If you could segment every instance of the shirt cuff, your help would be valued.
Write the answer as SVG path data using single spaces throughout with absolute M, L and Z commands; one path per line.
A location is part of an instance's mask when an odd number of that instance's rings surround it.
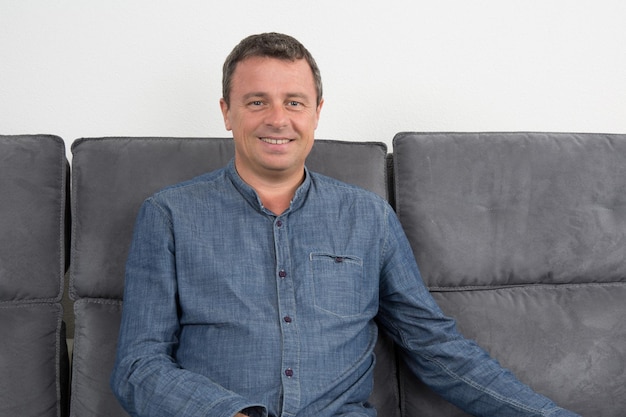
M 257 407 L 250 407 L 241 411 L 241 413 L 247 416 L 252 417 L 265 417 L 263 411 Z

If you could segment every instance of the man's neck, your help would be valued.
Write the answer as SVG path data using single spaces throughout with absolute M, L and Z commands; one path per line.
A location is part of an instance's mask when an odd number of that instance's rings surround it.
M 260 176 L 238 171 L 241 178 L 256 191 L 264 207 L 276 215 L 279 215 L 289 208 L 296 191 L 302 183 L 304 179 L 304 168 L 303 166 L 300 175 L 274 175 Z
M 278 188 L 264 189 L 255 188 L 256 191 L 264 207 L 269 210 L 277 216 L 281 214 L 289 208 L 297 187 L 293 188 L 285 189 Z

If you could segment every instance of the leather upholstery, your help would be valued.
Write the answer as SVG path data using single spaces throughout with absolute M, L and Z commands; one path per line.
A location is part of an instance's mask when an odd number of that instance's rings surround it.
M 67 408 L 68 356 L 62 317 L 61 301 L 66 263 L 65 251 L 66 237 L 65 233 L 68 168 L 63 140 L 55 136 L 43 135 L 22 135 L 18 136 L 0 136 L 0 331 L 0 341 L 0 416 L 64 417 Z
M 224 166 L 234 154 L 233 139 L 219 138 L 88 138 L 73 143 L 73 222 L 70 294 L 75 302 L 75 334 L 71 413 L 75 417 L 99 416 L 106 417 L 125 416 L 109 388 L 109 378 L 113 363 L 121 313 L 125 261 L 136 213 L 144 199 L 163 187 Z M 380 143 L 346 142 L 317 140 L 307 163 L 310 169 L 362 186 L 386 198 L 386 146 Z M 395 380 L 395 352 L 389 340 L 382 338 L 377 348 L 379 365 L 376 369 L 378 388 L 372 398 L 383 416 L 399 417 L 398 396 Z
M 624 260 L 626 242 L 626 135 L 514 133 L 434 133 L 430 134 L 402 133 L 393 138 L 396 210 L 413 248 L 425 281 L 443 310 L 457 319 L 460 330 L 468 337 L 476 340 L 523 381 L 563 406 L 586 416 L 619 417 L 626 411 L 626 374 L 623 367 L 626 354 L 626 264 Z M 468 415 L 443 401 L 400 367 L 402 411 L 408 417 L 447 417 Z

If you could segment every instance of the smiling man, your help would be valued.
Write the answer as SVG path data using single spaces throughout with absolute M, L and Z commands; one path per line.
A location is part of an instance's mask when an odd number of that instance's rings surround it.
M 566 417 L 576 416 L 526 387 L 475 344 L 458 334 L 454 321 L 441 312 L 423 283 L 408 242 L 391 207 L 383 199 L 364 190 L 306 170 L 305 159 L 310 152 L 323 103 L 321 77 L 314 59 L 298 41 L 283 34 L 270 33 L 246 37 L 231 53 L 224 64 L 223 95 L 220 104 L 226 128 L 234 133 L 235 157 L 226 167 L 161 191 L 145 201 L 138 216 L 127 264 L 123 314 L 115 368 L 110 383 L 121 404 L 132 416 L 273 417 L 373 417 L 377 413 L 367 401 L 373 385 L 374 350 L 379 324 L 408 355 L 407 365 L 439 394 L 476 416 L 521 417 L 541 416 Z

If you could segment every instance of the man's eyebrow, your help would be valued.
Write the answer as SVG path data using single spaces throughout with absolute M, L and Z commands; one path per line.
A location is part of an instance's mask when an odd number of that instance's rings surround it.
M 287 93 L 287 98 L 294 98 L 305 99 L 309 99 L 309 97 L 307 94 L 301 93 L 289 93 L 288 95 Z
M 252 92 L 248 93 L 243 96 L 244 100 L 246 100 L 252 98 L 263 98 L 267 96 L 267 94 L 262 92 Z

